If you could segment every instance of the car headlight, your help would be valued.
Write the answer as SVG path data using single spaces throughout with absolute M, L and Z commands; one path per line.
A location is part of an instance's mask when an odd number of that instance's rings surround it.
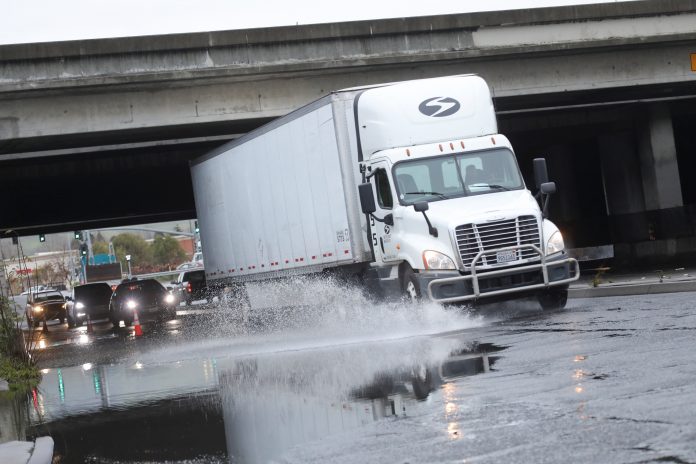
M 557 231 L 552 234 L 547 243 L 546 250 L 546 254 L 549 255 L 557 253 L 563 251 L 565 247 L 561 232 Z
M 427 250 L 423 252 L 422 256 L 425 269 L 444 270 L 452 270 L 456 269 L 455 263 L 452 259 L 445 255 L 439 252 L 431 250 Z
M 79 302 L 78 301 L 75 305 L 75 308 L 78 309 L 83 309 L 85 305 L 83 303 Z
M 170 294 L 167 294 L 164 299 L 166 303 L 173 303 L 175 302 L 175 298 L 174 295 Z
M 43 312 L 43 307 L 41 306 L 34 306 L 33 309 L 34 312 Z
M 136 302 L 132 300 L 128 300 L 126 303 L 127 308 L 130 309 L 136 309 L 134 308 L 138 305 L 137 304 Z

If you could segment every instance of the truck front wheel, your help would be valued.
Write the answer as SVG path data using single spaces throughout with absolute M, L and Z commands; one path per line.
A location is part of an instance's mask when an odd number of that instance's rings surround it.
M 421 295 L 420 284 L 414 272 L 410 267 L 406 267 L 402 279 L 402 288 L 405 296 L 407 300 L 414 301 L 418 301 L 421 299 Z
M 568 288 L 562 288 L 558 289 L 550 289 L 538 294 L 538 301 L 543 310 L 556 310 L 565 308 L 567 302 L 568 292 Z

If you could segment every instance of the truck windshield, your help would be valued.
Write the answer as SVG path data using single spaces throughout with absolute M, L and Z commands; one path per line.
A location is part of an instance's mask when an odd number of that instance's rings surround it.
M 394 177 L 400 203 L 406 205 L 421 201 L 435 201 L 469 195 L 481 194 L 520 189 L 524 187 L 514 155 L 508 149 L 500 148 L 491 150 L 418 159 L 397 163 L 394 168 Z

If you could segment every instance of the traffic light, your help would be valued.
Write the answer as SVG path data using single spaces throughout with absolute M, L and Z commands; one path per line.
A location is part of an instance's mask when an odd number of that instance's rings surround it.
M 88 247 L 86 243 L 82 243 L 81 245 L 80 243 L 80 254 L 83 256 L 87 256 L 88 251 Z
M 194 224 L 195 230 L 195 232 L 197 235 L 200 231 L 198 224 L 198 223 L 197 219 Z
M 44 242 L 46 241 L 45 236 L 44 234 L 40 234 L 39 237 L 39 241 L 43 243 Z
M 75 231 L 74 234 L 74 238 L 77 240 L 82 240 L 82 232 L 80 231 Z

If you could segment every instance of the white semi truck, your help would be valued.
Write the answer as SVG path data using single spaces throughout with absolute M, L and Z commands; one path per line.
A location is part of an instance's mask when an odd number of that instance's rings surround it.
M 564 307 L 569 283 L 579 278 L 578 261 L 567 256 L 559 229 L 545 217 L 548 198 L 555 190 L 555 184 L 548 181 L 544 159 L 534 160 L 535 196 L 525 187 L 510 141 L 498 132 L 490 90 L 481 76 L 460 75 L 359 87 L 337 91 L 268 124 L 205 155 L 191 163 L 194 194 L 209 287 L 240 286 L 244 283 L 298 274 L 330 272 L 354 276 L 382 296 L 404 295 L 410 298 L 428 298 L 436 302 L 457 303 L 536 295 L 543 308 Z

